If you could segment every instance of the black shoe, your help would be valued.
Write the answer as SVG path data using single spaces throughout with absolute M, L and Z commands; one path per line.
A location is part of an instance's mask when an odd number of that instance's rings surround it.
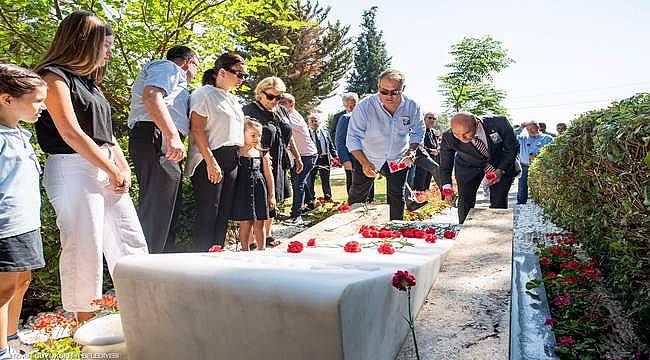
M 415 211 L 420 208 L 424 206 L 429 202 L 427 201 L 420 203 L 419 203 L 415 201 L 408 201 L 406 205 L 407 210 L 411 211 Z

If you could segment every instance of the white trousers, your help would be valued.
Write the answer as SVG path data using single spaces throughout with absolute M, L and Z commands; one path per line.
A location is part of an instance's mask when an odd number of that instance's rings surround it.
M 54 154 L 47 157 L 44 173 L 44 184 L 48 197 L 54 208 L 57 216 L 57 225 L 60 231 L 61 249 L 59 264 L 63 308 L 67 311 L 80 312 L 94 311 L 91 301 L 102 297 L 103 262 L 102 254 L 106 257 L 111 277 L 117 261 L 125 255 L 148 253 L 146 242 L 132 201 L 128 193 L 124 194 L 113 192 L 109 187 L 108 175 L 78 154 Z M 110 156 L 109 148 L 105 146 L 101 148 Z

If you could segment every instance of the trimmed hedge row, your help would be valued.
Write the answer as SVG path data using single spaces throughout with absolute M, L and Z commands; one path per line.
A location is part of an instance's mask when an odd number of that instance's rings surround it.
M 623 305 L 626 317 L 635 323 L 639 335 L 647 345 L 650 341 L 650 215 L 650 125 L 650 94 L 641 94 L 613 103 L 608 108 L 585 113 L 574 120 L 569 129 L 545 147 L 530 169 L 529 185 L 534 201 L 544 209 L 545 213 L 555 224 L 575 233 L 582 241 L 584 250 L 593 258 L 598 260 L 605 275 L 607 287 Z

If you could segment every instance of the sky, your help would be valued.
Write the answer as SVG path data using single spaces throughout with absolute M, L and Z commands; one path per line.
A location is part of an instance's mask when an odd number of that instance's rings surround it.
M 650 0 L 628 0 L 619 2 L 599 0 L 582 1 L 576 0 L 555 1 L 503 0 L 482 1 L 476 0 L 416 0 L 387 1 L 351 0 L 319 0 L 331 6 L 330 18 L 351 26 L 351 36 L 357 37 L 363 11 L 374 5 L 378 6 L 377 24 L 383 35 L 393 68 L 403 71 L 407 76 L 405 94 L 419 102 L 423 111 L 444 112 L 443 99 L 438 93 L 439 85 L 437 77 L 445 73 L 445 65 L 453 60 L 449 54 L 450 46 L 459 42 L 465 37 L 481 37 L 488 35 L 501 42 L 515 62 L 496 76 L 494 85 L 508 93 L 504 105 L 515 123 L 533 120 L 546 122 L 551 130 L 557 122 L 569 122 L 583 112 L 608 106 L 611 101 L 631 96 L 639 92 L 650 92 L 650 24 L 647 20 L 650 10 Z M 340 96 L 345 90 L 341 87 L 336 96 L 324 102 L 318 107 L 327 114 L 340 110 Z

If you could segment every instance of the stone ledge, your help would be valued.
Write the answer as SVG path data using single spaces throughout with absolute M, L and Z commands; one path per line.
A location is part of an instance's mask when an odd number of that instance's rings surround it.
M 472 209 L 453 246 L 448 253 L 437 280 L 430 292 L 418 316 L 416 323 L 416 330 L 421 359 L 506 359 L 509 355 L 510 301 L 512 261 L 513 213 L 511 209 Z M 408 337 L 397 360 L 415 359 L 412 339 Z

